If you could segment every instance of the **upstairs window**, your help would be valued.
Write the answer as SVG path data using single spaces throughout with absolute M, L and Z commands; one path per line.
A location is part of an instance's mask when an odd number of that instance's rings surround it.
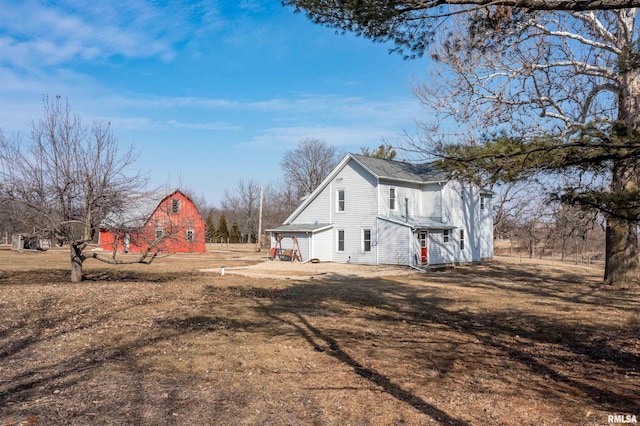
M 481 210 L 485 209 L 485 198 L 481 196 L 480 199 L 480 208 Z
M 389 188 L 389 209 L 392 210 L 396 210 L 396 188 L 391 187 L 393 188 Z
M 175 214 L 179 213 L 180 207 L 180 200 L 178 199 L 172 199 L 172 201 L 171 212 Z
M 337 193 L 337 211 L 340 212 L 344 212 L 345 210 L 345 191 L 343 190 L 338 190 Z
M 190 242 L 192 242 L 195 240 L 194 236 L 195 234 L 193 229 L 189 229 L 187 230 L 186 231 L 186 240 Z

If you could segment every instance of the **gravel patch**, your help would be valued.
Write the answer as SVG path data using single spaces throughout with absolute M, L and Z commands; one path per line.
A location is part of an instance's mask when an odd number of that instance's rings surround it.
M 305 263 L 285 261 L 269 260 L 254 265 L 234 267 L 225 267 L 224 274 L 238 275 L 257 278 L 291 279 L 302 280 L 319 278 L 337 280 L 345 280 L 355 278 L 375 278 L 379 277 L 420 274 L 420 272 L 404 266 L 384 265 L 368 265 L 346 264 L 327 262 L 314 263 L 310 262 Z M 200 270 L 201 272 L 214 273 L 221 273 L 221 268 Z

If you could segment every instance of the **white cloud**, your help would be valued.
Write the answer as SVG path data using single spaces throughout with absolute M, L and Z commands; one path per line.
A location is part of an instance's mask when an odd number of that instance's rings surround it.
M 264 10 L 265 8 L 261 1 L 257 0 L 242 0 L 239 5 L 240 9 L 248 10 L 252 12 L 259 12 Z
M 420 110 L 420 106 L 417 100 L 413 98 L 390 99 L 385 101 L 373 100 L 362 97 L 348 97 L 331 94 L 301 94 L 285 98 L 281 97 L 261 100 L 251 100 L 195 97 L 126 97 L 118 96 L 112 97 L 110 102 L 133 108 L 153 108 L 160 109 L 189 108 L 203 108 L 215 110 L 258 111 L 266 113 L 313 114 L 321 113 L 338 116 L 349 120 L 384 121 L 393 121 L 400 116 L 404 119 Z
M 238 130 L 240 126 L 236 126 L 228 123 L 222 122 L 196 123 L 177 121 L 179 120 L 169 120 L 168 123 L 171 126 L 180 128 L 184 128 L 194 130 Z
M 159 96 L 149 97 L 137 97 L 115 96 L 110 96 L 104 101 L 108 104 L 115 107 L 120 107 L 136 109 L 148 109 L 152 110 L 165 109 L 196 108 L 219 109 L 236 108 L 236 102 L 230 100 L 214 98 L 178 97 L 163 97 Z
M 285 127 L 271 128 L 266 130 L 261 134 L 255 137 L 252 141 L 237 145 L 240 147 L 245 147 L 250 146 L 254 148 L 279 146 L 278 147 L 283 150 L 294 147 L 299 141 L 310 138 L 323 140 L 331 145 L 342 147 L 354 147 L 369 146 L 373 142 L 379 141 L 383 138 L 394 137 L 398 134 L 393 130 L 387 129 L 380 127 L 358 127 L 336 126 L 297 126 L 295 127 Z
M 212 30 L 221 19 L 207 3 L 193 4 L 172 3 L 163 7 L 136 0 L 115 3 L 105 2 L 64 1 L 53 3 L 42 3 L 34 1 L 18 2 L 0 0 L 0 17 L 3 27 L 0 31 L 0 62 L 23 68 L 35 64 L 63 64 L 74 59 L 87 60 L 104 59 L 119 55 L 129 58 L 141 58 L 156 57 L 168 62 L 176 57 L 175 44 L 187 38 L 190 32 L 201 31 L 203 26 Z
M 98 121 L 111 123 L 116 131 L 123 130 L 149 130 L 156 129 L 162 125 L 149 118 L 143 117 L 119 117 L 115 116 L 109 117 L 103 116 L 96 119 Z

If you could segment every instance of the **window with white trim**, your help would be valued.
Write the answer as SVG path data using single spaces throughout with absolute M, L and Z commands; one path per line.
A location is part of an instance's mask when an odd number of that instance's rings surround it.
M 345 210 L 345 190 L 337 190 L 337 205 L 336 207 L 338 212 L 344 212 Z
M 396 188 L 394 187 L 390 187 L 389 190 L 389 209 L 392 210 L 396 210 Z
M 365 252 L 370 252 L 372 247 L 371 242 L 371 229 L 362 229 L 362 251 Z
M 178 199 L 172 199 L 172 213 L 176 214 L 179 213 L 180 207 L 180 200 Z
M 483 210 L 485 209 L 485 199 L 482 195 L 480 198 L 480 209 Z
M 161 227 L 157 227 L 155 231 L 155 239 L 157 239 L 161 238 L 164 234 L 164 229 Z
M 464 230 L 460 230 L 460 249 L 463 250 L 464 250 Z
M 190 242 L 194 242 L 195 238 L 195 233 L 193 229 L 187 229 L 186 232 L 186 240 Z
M 344 252 L 345 248 L 345 232 L 343 229 L 339 229 L 338 231 L 337 229 L 337 251 L 340 252 Z
M 448 242 L 449 242 L 450 237 L 448 228 L 447 230 L 443 230 L 443 242 L 447 243 Z

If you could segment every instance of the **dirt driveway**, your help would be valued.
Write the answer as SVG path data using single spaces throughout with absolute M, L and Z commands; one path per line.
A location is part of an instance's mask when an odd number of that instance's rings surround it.
M 401 266 L 376 266 L 348 264 L 341 264 L 328 262 L 314 263 L 309 262 L 305 263 L 287 261 L 269 260 L 262 259 L 259 263 L 243 266 L 225 267 L 225 274 L 239 275 L 248 277 L 301 280 L 316 279 L 321 278 L 335 280 L 345 280 L 357 278 L 369 278 L 391 276 L 407 276 L 422 273 L 413 269 Z M 203 272 L 220 273 L 221 269 L 204 269 Z

